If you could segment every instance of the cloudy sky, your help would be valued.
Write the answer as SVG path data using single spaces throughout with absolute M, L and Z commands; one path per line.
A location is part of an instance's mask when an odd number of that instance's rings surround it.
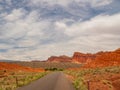
M 120 48 L 120 0 L 0 0 L 0 59 L 21 60 L 44 60 L 48 58 L 49 56 L 54 55 L 63 55 L 63 54 L 67 55 L 72 56 L 73 52 L 77 51 L 87 53 L 85 52 L 90 52 L 94 53 L 98 51 L 105 50 L 103 51 L 110 50 L 114 50 L 118 48 Z

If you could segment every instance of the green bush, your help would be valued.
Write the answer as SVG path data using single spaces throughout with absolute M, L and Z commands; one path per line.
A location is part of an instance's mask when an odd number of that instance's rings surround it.
M 56 68 L 52 67 L 54 68 L 46 68 L 45 71 L 63 71 L 63 69 L 61 68 Z
M 77 89 L 75 90 L 87 90 L 87 86 L 84 84 L 84 80 L 81 78 L 77 78 L 73 83 L 75 88 Z

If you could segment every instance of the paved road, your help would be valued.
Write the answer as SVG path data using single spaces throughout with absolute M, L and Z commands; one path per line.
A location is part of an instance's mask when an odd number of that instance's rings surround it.
M 20 88 L 16 89 L 19 90 L 75 90 L 72 85 L 72 84 L 66 77 L 62 72 L 56 72 L 49 74 L 42 78 L 34 82 L 33 82 L 30 84 L 26 86 L 24 86 Z

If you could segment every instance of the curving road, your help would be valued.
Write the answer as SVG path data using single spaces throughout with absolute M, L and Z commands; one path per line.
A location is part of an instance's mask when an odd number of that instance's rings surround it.
M 30 84 L 26 86 L 24 86 L 20 88 L 16 89 L 19 90 L 75 90 L 72 85 L 72 84 L 66 77 L 62 72 L 56 72 L 49 74 L 38 80 L 34 82 L 33 82 Z

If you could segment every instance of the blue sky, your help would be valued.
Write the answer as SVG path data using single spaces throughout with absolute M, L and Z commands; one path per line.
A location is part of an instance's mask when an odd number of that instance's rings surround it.
M 63 54 L 71 56 L 76 51 L 87 53 L 88 52 L 94 53 L 98 51 L 105 50 L 103 51 L 110 50 L 114 50 L 118 48 L 120 48 L 120 14 L 120 0 L 0 0 L 0 59 L 22 60 L 46 60 L 49 56 L 56 55 L 58 56 Z

